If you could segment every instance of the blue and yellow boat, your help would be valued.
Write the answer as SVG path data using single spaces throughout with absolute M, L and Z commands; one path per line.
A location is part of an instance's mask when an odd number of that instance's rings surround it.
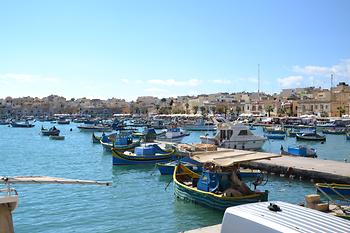
M 123 151 L 116 148 L 112 148 L 113 161 L 113 165 L 127 165 L 148 164 L 154 164 L 160 162 L 165 162 L 176 159 L 176 151 L 173 149 L 167 150 L 160 148 L 157 144 L 153 144 L 144 146 L 136 147 L 135 146 L 134 153 L 127 151 Z
M 267 201 L 268 197 L 268 191 L 262 192 L 252 191 L 248 194 L 239 195 L 230 189 L 225 190 L 225 186 L 227 186 L 227 177 L 207 171 L 203 171 L 202 175 L 195 173 L 180 163 L 175 169 L 173 176 L 174 184 L 174 193 L 177 198 L 187 200 L 219 210 L 224 210 L 229 207 L 244 204 L 263 201 Z
M 134 149 L 135 147 L 140 146 L 141 142 L 141 139 L 136 140 L 138 141 L 133 141 L 132 137 L 117 137 L 114 141 L 106 140 L 102 140 L 101 138 L 100 142 L 103 147 L 106 151 L 111 151 L 113 147 L 114 148 L 121 151 L 129 151 Z
M 321 193 L 323 192 L 327 194 L 336 195 L 342 195 L 349 196 L 350 194 L 350 185 L 348 184 L 341 184 L 333 183 L 329 184 L 325 183 L 316 183 L 315 185 L 317 189 L 317 191 L 320 191 L 321 189 Z

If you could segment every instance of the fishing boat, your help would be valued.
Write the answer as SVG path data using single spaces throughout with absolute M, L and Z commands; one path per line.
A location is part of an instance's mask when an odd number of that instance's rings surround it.
M 269 134 L 265 134 L 265 136 L 268 140 L 269 139 L 284 140 L 285 138 L 285 134 L 279 134 L 271 133 L 267 133 Z
M 255 135 L 250 131 L 248 127 L 243 124 L 239 123 L 224 122 L 217 124 L 218 129 L 214 137 L 207 136 L 200 136 L 201 142 L 207 144 L 213 144 L 223 148 L 235 149 L 252 150 L 256 150 L 261 149 L 263 145 L 266 140 L 264 137 Z
M 35 126 L 34 124 L 29 123 L 29 121 L 24 121 L 26 122 L 11 122 L 10 125 L 11 127 L 18 128 L 31 128 Z
M 65 125 L 70 124 L 70 121 L 65 119 L 59 119 L 61 120 L 57 120 L 57 124 Z
M 132 140 L 134 139 L 130 136 L 117 136 L 114 141 L 109 140 L 104 137 L 103 136 L 100 142 L 103 147 L 106 151 L 111 151 L 113 147 L 114 148 L 121 151 L 129 151 L 134 149 L 135 147 L 140 146 L 141 142 L 141 139 L 139 139 L 135 141 Z
M 126 151 L 119 150 L 115 148 L 112 148 L 113 161 L 113 165 L 127 165 L 148 164 L 154 164 L 160 162 L 164 162 L 172 160 L 176 158 L 176 152 L 173 148 L 168 150 L 160 148 L 158 144 L 150 144 L 142 146 L 138 147 L 135 147 L 134 152 Z
M 9 125 L 10 123 L 10 121 L 8 120 L 0 120 L 0 125 Z
M 317 133 L 314 130 L 313 132 L 309 132 L 305 133 L 307 132 L 301 134 L 297 134 L 296 137 L 297 140 L 315 141 L 326 141 L 326 137 Z
M 287 151 L 284 151 L 283 147 L 281 147 L 281 154 L 284 155 L 290 155 L 294 156 L 309 157 L 316 158 L 317 156 L 316 149 L 312 148 L 310 148 L 304 145 L 299 145 L 301 146 L 292 147 L 288 147 Z
M 194 160 L 187 156 L 184 157 L 177 161 L 164 162 L 158 163 L 156 165 L 161 175 L 173 175 L 174 171 L 175 168 L 178 163 L 180 163 L 182 164 L 193 171 L 198 172 L 202 172 L 202 164 L 195 160 Z
M 111 132 L 112 130 L 112 128 L 108 126 L 102 125 L 80 125 L 79 127 L 78 125 L 78 129 L 81 131 L 96 132 Z
M 322 193 L 330 194 L 335 195 L 344 195 L 349 196 L 350 194 L 350 185 L 348 184 L 341 184 L 333 183 L 329 184 L 325 183 L 316 183 L 315 185 L 318 191 L 319 191 Z
M 42 126 L 41 130 L 41 134 L 44 136 L 58 136 L 60 134 L 60 130 L 58 129 L 54 126 L 48 129 L 47 129 Z
M 162 132 L 157 133 L 154 128 L 146 128 L 142 131 L 144 132 L 134 132 L 133 131 L 132 136 L 138 138 L 143 138 L 145 142 L 152 142 L 157 139 L 162 138 L 165 136 L 166 130 L 160 131 Z
M 347 133 L 345 128 L 330 128 L 322 130 L 322 133 L 327 134 L 342 135 L 343 135 Z
M 92 142 L 95 143 L 100 143 L 100 141 L 102 137 L 100 137 L 96 135 L 93 133 L 92 136 Z
M 54 140 L 64 140 L 65 138 L 65 136 L 51 135 L 50 134 L 49 139 Z
M 190 133 L 183 129 L 176 127 L 172 128 L 168 128 L 165 134 L 158 137 L 160 139 L 158 140 L 164 141 L 179 142 L 185 137 L 190 135 Z
M 285 134 L 285 130 L 280 126 L 272 126 L 266 127 L 266 125 L 263 129 L 264 132 L 274 134 Z
M 209 121 L 205 121 L 205 120 L 201 118 L 192 123 L 188 123 L 183 125 L 182 128 L 189 131 L 215 131 L 216 129 L 216 127 L 214 123 Z
M 287 136 L 290 137 L 296 137 L 296 134 L 300 133 L 299 134 L 302 132 L 299 130 L 294 128 L 287 131 Z
M 175 168 L 173 176 L 174 184 L 174 193 L 177 198 L 187 200 L 209 207 L 220 210 L 224 210 L 229 207 L 244 204 L 263 201 L 267 201 L 268 197 L 268 191 L 262 192 L 256 190 L 256 185 L 262 184 L 256 180 L 254 190 L 251 190 L 237 175 L 237 168 L 239 168 L 239 163 L 281 156 L 258 152 L 251 152 L 235 150 L 224 150 L 226 151 L 208 152 L 196 153 L 192 158 L 204 164 L 204 168 L 202 174 L 195 173 L 185 166 L 179 163 Z

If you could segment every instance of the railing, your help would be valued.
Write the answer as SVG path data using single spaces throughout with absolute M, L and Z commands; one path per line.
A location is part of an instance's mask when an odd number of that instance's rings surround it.
M 4 189 L 0 189 L 0 196 L 15 196 L 13 195 L 17 196 L 18 194 L 16 189 L 12 188 L 6 188 Z

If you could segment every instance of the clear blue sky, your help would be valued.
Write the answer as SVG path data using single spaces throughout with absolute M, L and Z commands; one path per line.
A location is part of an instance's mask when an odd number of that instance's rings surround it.
M 350 0 L 314 0 L 218 1 L 206 0 L 146 1 L 68 0 L 52 1 L 40 0 L 32 1 L 0 0 L 0 97 L 13 96 L 46 96 L 50 94 L 56 94 L 68 97 L 96 97 L 105 98 L 116 97 L 130 100 L 142 95 L 167 96 L 220 92 L 257 91 L 257 68 L 260 63 L 261 90 L 269 93 L 278 92 L 282 88 L 314 85 L 330 87 L 330 74 L 334 73 L 335 81 L 350 81 Z

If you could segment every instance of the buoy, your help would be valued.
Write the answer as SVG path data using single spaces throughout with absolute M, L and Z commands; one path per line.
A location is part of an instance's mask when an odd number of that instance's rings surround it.
M 72 131 L 72 128 L 70 128 L 70 131 Z

